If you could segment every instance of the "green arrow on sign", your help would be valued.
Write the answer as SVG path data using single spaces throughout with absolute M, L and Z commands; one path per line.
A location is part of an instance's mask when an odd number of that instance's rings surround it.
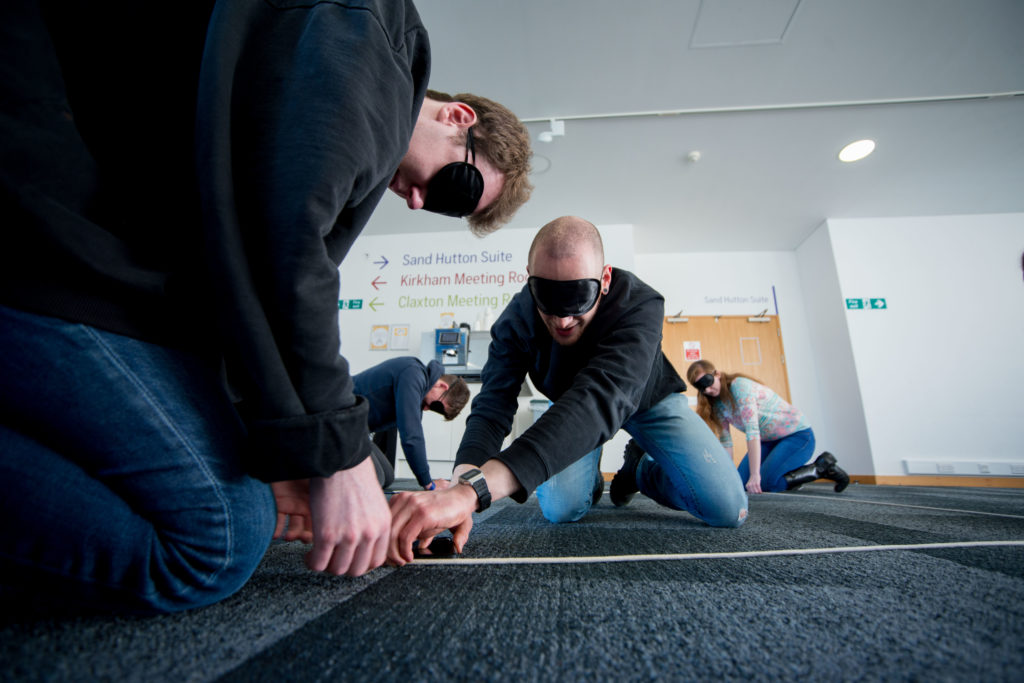
M 368 303 L 369 307 L 373 310 L 376 311 L 376 309 L 378 305 L 382 305 L 382 301 L 380 303 L 376 297 Z
M 871 309 L 887 309 L 887 304 L 885 298 L 873 298 L 869 300 Z

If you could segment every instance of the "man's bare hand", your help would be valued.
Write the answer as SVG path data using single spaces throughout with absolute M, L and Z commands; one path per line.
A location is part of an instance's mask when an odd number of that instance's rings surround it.
M 327 478 L 312 478 L 309 483 L 313 549 L 306 555 L 306 562 L 310 569 L 341 575 L 358 576 L 383 564 L 387 556 L 392 517 L 386 499 L 377 479 L 372 461 L 368 458 L 349 470 L 342 470 Z
M 395 493 L 389 501 L 392 517 L 390 540 L 387 555 L 388 563 L 400 566 L 413 560 L 413 542 L 419 540 L 420 547 L 428 546 L 436 534 L 448 529 L 452 531 L 455 551 L 460 554 L 472 528 L 472 513 L 476 510 L 477 496 L 472 487 L 455 485 L 448 488 L 431 491 Z
M 288 541 L 298 540 L 307 543 L 312 543 L 312 533 L 311 514 L 309 506 L 309 479 L 275 482 L 271 485 L 277 508 L 277 522 L 273 538 Z

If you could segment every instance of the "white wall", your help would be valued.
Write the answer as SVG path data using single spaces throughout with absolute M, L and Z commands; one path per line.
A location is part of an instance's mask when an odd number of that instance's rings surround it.
M 835 262 L 827 225 L 823 224 L 795 251 L 800 279 L 804 286 L 804 298 L 810 338 L 810 352 L 803 359 L 791 358 L 791 364 L 810 368 L 821 398 L 820 420 L 812 423 L 817 433 L 828 434 L 828 440 L 818 439 L 824 449 L 834 453 L 839 458 L 842 467 L 852 474 L 874 475 L 874 467 L 854 359 Z
M 1015 429 L 1024 419 L 1024 284 L 1021 271 L 1021 254 L 1024 249 L 1024 214 L 829 220 L 825 229 L 833 251 L 839 291 L 830 311 L 841 310 L 845 316 L 876 475 L 906 475 L 902 462 L 907 459 L 942 461 L 1024 461 L 1024 444 Z M 846 310 L 844 299 L 884 297 L 888 307 L 884 310 Z

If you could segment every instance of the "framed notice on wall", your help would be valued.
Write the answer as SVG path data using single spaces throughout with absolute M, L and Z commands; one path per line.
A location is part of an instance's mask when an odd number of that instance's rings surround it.
M 701 360 L 701 341 L 683 341 L 683 351 L 684 359 L 688 362 L 692 362 Z
M 370 350 L 385 350 L 388 348 L 389 334 L 389 325 L 374 325 L 371 327 L 370 344 Z
M 409 330 L 410 326 L 408 324 L 390 325 L 390 350 L 409 350 Z

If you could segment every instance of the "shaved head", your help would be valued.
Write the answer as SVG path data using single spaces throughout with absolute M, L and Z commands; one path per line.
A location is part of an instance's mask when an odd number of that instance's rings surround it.
M 528 257 L 527 273 L 532 277 L 544 280 L 567 282 L 585 280 L 597 280 L 600 288 L 596 300 L 588 311 L 578 314 L 546 314 L 538 307 L 537 312 L 554 340 L 560 345 L 569 346 L 576 343 L 595 316 L 604 295 L 608 294 L 612 279 L 612 267 L 604 263 L 603 245 L 599 232 L 592 223 L 574 216 L 565 216 L 552 221 L 540 229 L 531 245 Z
M 563 216 L 550 222 L 540 229 L 531 245 L 528 256 L 528 270 L 533 271 L 539 259 L 558 261 L 572 259 L 596 268 L 595 274 L 590 277 L 599 277 L 600 270 L 604 263 L 603 245 L 600 234 L 593 224 L 581 218 L 573 216 Z

